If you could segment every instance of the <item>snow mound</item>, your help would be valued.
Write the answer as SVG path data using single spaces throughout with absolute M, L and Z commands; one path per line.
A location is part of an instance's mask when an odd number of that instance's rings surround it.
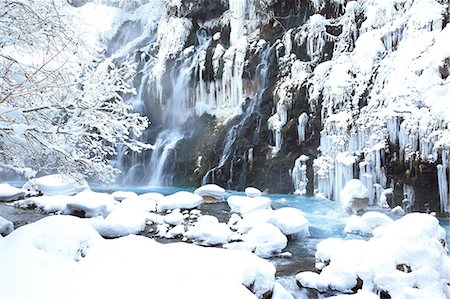
M 281 230 L 284 235 L 288 235 L 309 236 L 309 222 L 306 218 L 303 212 L 295 208 L 286 207 L 275 210 L 266 210 L 268 209 L 256 210 L 244 215 L 242 220 L 237 221 L 236 228 L 239 233 L 244 234 L 248 232 L 251 228 L 264 223 L 269 223 L 274 225 Z
M 21 201 L 14 204 L 21 208 L 27 208 L 36 207 L 43 211 L 47 213 L 54 213 L 62 211 L 66 209 L 67 203 L 73 200 L 73 196 L 60 195 L 56 195 L 48 196 L 44 195 L 44 196 L 31 197 Z
M 389 224 L 394 221 L 388 216 L 382 213 L 373 211 L 365 212 L 362 216 L 352 215 L 347 221 L 344 230 L 347 233 L 357 233 L 365 235 L 372 234 L 373 229 L 380 226 Z
M 156 211 L 157 202 L 154 200 L 150 198 L 138 196 L 136 197 L 129 197 L 121 201 L 120 205 L 118 206 L 123 207 L 128 207 L 133 208 L 147 212 L 152 212 Z
M 116 191 L 111 194 L 115 200 L 120 201 L 121 201 L 128 198 L 133 198 L 138 196 L 135 192 L 127 191 Z
M 219 223 L 219 221 L 216 217 L 208 215 L 204 215 L 199 217 L 196 223 L 191 227 L 187 231 L 184 236 L 202 245 L 207 245 L 205 246 L 213 245 L 226 244 L 233 239 L 233 233 L 225 223 Z
M 70 175 L 54 174 L 40 177 L 29 180 L 22 188 L 33 191 L 40 192 L 45 195 L 72 195 L 85 190 L 89 189 L 87 182 L 83 179 L 76 179 Z
M 359 240 L 326 239 L 317 245 L 316 258 L 318 262 L 316 266 L 321 272 L 320 274 L 309 272 L 299 273 L 296 277 L 297 281 L 303 286 L 317 289 L 323 291 L 330 289 L 337 290 L 344 293 L 352 293 L 352 289 L 356 286 L 359 278 L 362 282 L 363 291 L 376 293 L 382 291 L 387 292 L 391 298 L 448 298 L 450 291 L 448 284 L 450 280 L 450 259 L 445 243 L 445 230 L 439 226 L 439 220 L 429 214 L 411 213 L 396 221 L 373 229 L 373 237 L 367 241 Z
M 251 198 L 246 196 L 235 195 L 228 197 L 227 202 L 232 212 L 239 213 L 242 215 L 246 214 L 259 209 L 270 209 L 271 205 L 271 199 L 267 197 L 257 197 Z
M 367 208 L 369 201 L 369 191 L 359 179 L 353 179 L 348 181 L 344 187 L 340 192 L 340 201 L 342 206 L 349 214 L 353 214 L 358 212 Z
M 272 264 L 250 253 L 216 248 L 206 248 L 183 243 L 161 244 L 151 239 L 134 235 L 108 240 L 103 239 L 85 220 L 70 216 L 51 216 L 32 224 L 23 226 L 6 237 L 0 238 L 3 260 L 0 269 L 0 287 L 3 298 L 57 299 L 63 294 L 65 298 L 73 299 L 86 296 L 86 290 L 91 298 L 215 298 L 219 299 L 232 298 L 248 299 L 261 298 L 272 290 L 275 284 L 275 269 Z M 124 275 L 124 273 L 133 273 L 133 275 Z
M 248 233 L 242 236 L 242 239 L 252 247 L 254 248 L 254 253 L 261 257 L 267 258 L 279 253 L 287 246 L 287 238 L 277 227 L 272 224 L 268 223 L 264 223 L 256 226 L 251 229 Z
M 183 223 L 184 219 L 184 215 L 177 209 L 174 210 L 163 218 L 165 223 L 175 226 Z
M 27 191 L 21 188 L 17 188 L 6 183 L 2 183 L 1 185 L 0 183 L 0 202 L 7 202 L 14 201 L 26 195 Z
M 203 197 L 204 199 L 209 197 L 218 200 L 223 200 L 225 193 L 225 189 L 217 185 L 213 184 L 207 184 L 197 188 L 193 193 Z
M 115 238 L 124 236 L 132 234 L 137 234 L 143 231 L 145 228 L 147 217 L 147 213 L 137 209 L 131 208 L 122 207 L 116 209 L 107 215 L 108 216 L 104 219 L 100 217 L 89 220 L 92 226 L 101 236 L 109 238 Z
M 80 215 L 84 217 L 95 217 L 100 216 L 105 217 L 115 208 L 118 203 L 110 194 L 90 191 L 84 191 L 79 193 L 72 197 L 67 203 L 66 207 L 62 212 L 67 215 Z
M 168 210 L 179 208 L 182 209 L 192 209 L 197 207 L 202 204 L 203 200 L 201 196 L 185 191 L 180 191 L 173 194 L 167 196 L 163 199 L 158 201 L 157 209 L 161 212 Z
M 138 196 L 141 199 L 145 199 L 154 200 L 156 202 L 160 202 L 158 201 L 164 200 L 165 196 L 163 194 L 155 192 L 147 192 L 149 193 L 145 193 Z
M 304 213 L 298 209 L 289 207 L 283 207 L 285 208 L 278 209 L 274 211 L 274 217 L 271 223 L 280 229 L 283 234 L 288 235 L 296 235 L 302 237 L 307 237 L 310 235 L 309 230 L 309 222 L 306 218 Z
M 262 192 L 258 189 L 254 187 L 247 187 L 246 189 L 245 187 L 245 192 L 248 197 L 260 197 L 262 194 Z
M 5 236 L 9 234 L 14 230 L 14 226 L 13 223 L 0 216 L 0 236 Z

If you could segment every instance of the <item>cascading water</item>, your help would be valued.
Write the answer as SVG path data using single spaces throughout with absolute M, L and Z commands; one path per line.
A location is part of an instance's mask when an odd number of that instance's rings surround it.
M 222 150 L 218 164 L 207 172 L 202 179 L 202 185 L 215 182 L 215 173 L 223 167 L 236 151 L 235 144 L 237 139 L 242 135 L 244 126 L 247 122 L 252 121 L 252 116 L 257 115 L 256 120 L 256 128 L 254 138 L 256 140 L 259 136 L 258 132 L 259 132 L 261 124 L 261 116 L 259 110 L 262 98 L 268 86 L 267 80 L 270 61 L 270 56 L 273 52 L 274 47 L 267 46 L 260 52 L 259 57 L 260 62 L 256 68 L 256 73 L 255 77 L 258 78 L 257 86 L 258 92 L 252 96 L 250 101 L 239 122 L 231 127 L 224 139 Z M 231 161 L 230 170 L 230 175 L 227 184 L 230 189 L 233 177 L 233 164 Z
M 163 109 L 163 120 L 165 129 L 157 136 L 151 158 L 147 166 L 149 170 L 149 174 L 146 180 L 148 186 L 160 186 L 171 185 L 173 169 L 170 165 L 176 156 L 176 145 L 187 134 L 189 134 L 189 128 L 183 126 L 187 119 L 193 112 L 190 102 L 191 97 L 189 85 L 194 78 L 196 73 L 195 71 L 199 64 L 200 55 L 207 49 L 211 41 L 211 37 L 207 35 L 206 31 L 200 30 L 197 34 L 198 45 L 193 54 L 187 51 L 179 59 L 180 67 L 174 68 L 171 74 L 171 83 L 172 88 L 171 93 Z M 160 103 L 164 100 L 160 98 Z M 190 54 L 191 56 L 186 58 Z

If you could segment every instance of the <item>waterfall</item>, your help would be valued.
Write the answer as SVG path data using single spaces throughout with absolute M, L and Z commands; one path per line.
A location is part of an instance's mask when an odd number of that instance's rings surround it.
M 257 67 L 255 77 L 258 78 L 258 92 L 251 97 L 250 101 L 239 122 L 231 127 L 223 141 L 222 152 L 218 164 L 207 172 L 202 179 L 202 185 L 215 182 L 215 173 L 223 167 L 230 158 L 235 150 L 234 146 L 237 140 L 241 136 L 243 127 L 251 118 L 254 113 L 259 113 L 258 111 L 262 98 L 267 87 L 267 79 L 269 67 L 269 62 L 270 56 L 273 51 L 274 47 L 269 47 L 267 44 L 260 53 L 260 62 Z M 256 122 L 257 122 L 255 135 L 257 134 L 261 123 L 261 119 L 257 117 Z M 232 181 L 232 177 L 231 174 L 227 185 L 231 185 Z M 233 162 L 230 166 L 230 175 L 232 172 Z M 252 160 L 253 158 L 253 149 L 252 152 Z
M 193 114 L 194 109 L 191 101 L 195 94 L 191 94 L 189 86 L 195 78 L 197 68 L 202 55 L 209 46 L 212 38 L 203 30 L 197 31 L 198 46 L 194 48 L 194 53 L 190 53 L 190 49 L 184 51 L 185 53 L 179 58 L 180 66 L 171 72 L 171 93 L 163 108 L 163 118 L 164 130 L 159 133 L 154 144 L 154 149 L 147 167 L 149 174 L 146 180 L 148 186 L 160 186 L 171 185 L 173 174 L 173 167 L 169 166 L 176 156 L 176 146 L 179 141 L 183 139 L 190 129 L 184 125 L 188 117 Z M 158 82 L 158 86 L 163 86 L 162 82 Z M 166 101 L 161 97 L 160 102 Z

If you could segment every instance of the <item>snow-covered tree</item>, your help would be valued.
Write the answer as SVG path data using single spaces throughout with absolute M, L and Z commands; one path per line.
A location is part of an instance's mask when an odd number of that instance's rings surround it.
M 31 176 L 38 172 L 57 172 L 81 174 L 104 181 L 110 180 L 118 170 L 111 166 L 109 159 L 116 154 L 116 147 L 124 145 L 135 151 L 140 151 L 149 147 L 133 138 L 139 137 L 148 124 L 148 120 L 132 111 L 132 107 L 125 103 L 122 96 L 135 91 L 126 82 L 133 74 L 135 70 L 134 66 L 126 62 L 119 64 L 106 58 L 100 53 L 93 53 L 92 48 L 84 44 L 71 20 L 75 17 L 72 7 L 63 0 L 1 0 L 0 5 L 0 168 L 13 170 L 25 176 Z

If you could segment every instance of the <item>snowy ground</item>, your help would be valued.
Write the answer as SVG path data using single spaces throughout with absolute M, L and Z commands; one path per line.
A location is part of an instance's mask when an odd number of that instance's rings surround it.
M 308 298 L 318 291 L 320 298 L 335 295 L 353 298 L 379 298 L 376 293 L 387 292 L 394 298 L 449 298 L 450 261 L 445 231 L 434 216 L 426 214 L 409 214 L 400 219 L 380 209 L 369 211 L 360 216 L 348 216 L 343 207 L 328 201 L 298 197 L 295 201 L 279 196 L 268 196 L 251 189 L 247 194 L 241 193 L 230 196 L 216 186 L 210 186 L 194 192 L 173 192 L 169 195 L 153 192 L 140 193 L 128 192 L 95 192 L 86 190 L 68 196 L 63 183 L 58 195 L 33 196 L 6 204 L 24 208 L 38 208 L 51 216 L 11 231 L 11 222 L 0 217 L 0 265 L 0 287 L 2 298 L 50 298 L 64 296 L 70 298 L 85 296 L 103 298 L 133 297 L 172 298 L 258 298 L 273 292 L 272 298 Z M 200 194 L 222 200 L 217 203 L 204 203 Z M 162 244 L 154 239 L 178 241 L 170 244 Z M 6 194 L 12 190 L 9 186 L 3 186 Z M 308 288 L 298 288 L 297 283 Z

